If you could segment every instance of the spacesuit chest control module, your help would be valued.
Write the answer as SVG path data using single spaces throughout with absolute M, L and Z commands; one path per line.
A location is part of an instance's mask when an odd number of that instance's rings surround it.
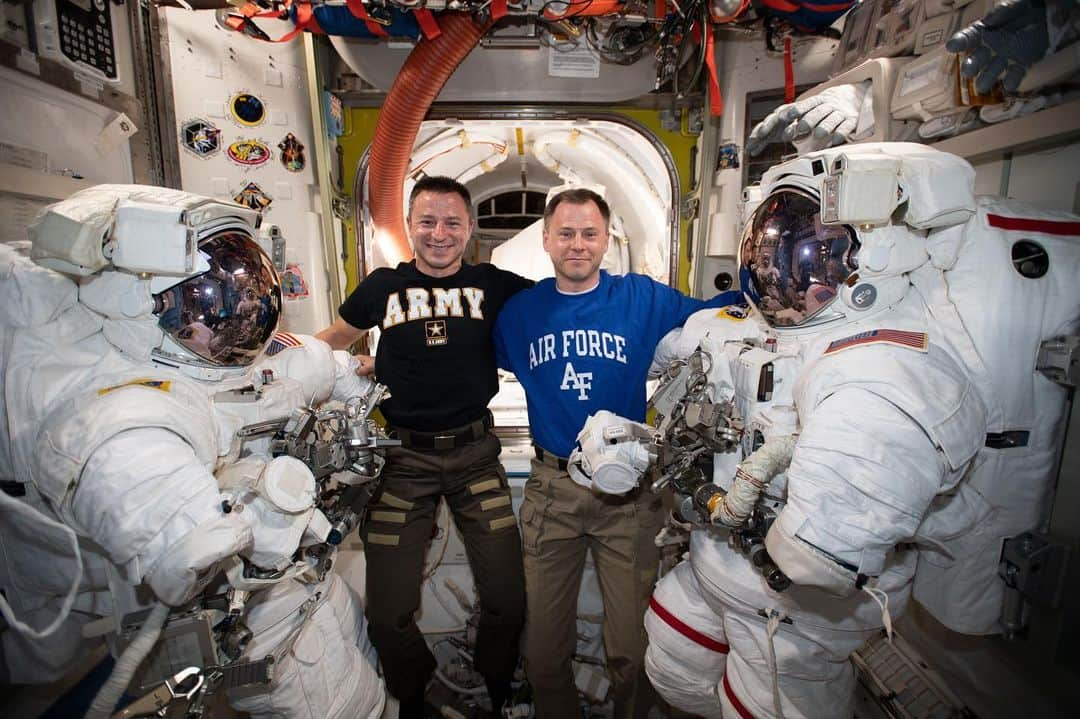
M 378 482 L 386 439 L 369 416 L 386 389 L 356 375 L 354 359 L 311 337 L 276 331 L 283 306 L 277 274 L 255 239 L 259 215 L 242 207 L 167 189 L 136 186 L 97 186 L 43 210 L 31 227 L 31 258 L 0 246 L 0 299 L 7 309 L 0 323 L 4 401 L 0 414 L 0 476 L 4 480 L 0 610 L 10 626 L 2 635 L 5 678 L 18 683 L 48 682 L 63 676 L 96 645 L 106 640 L 119 657 L 113 675 L 96 697 L 89 716 L 110 716 L 122 692 L 147 695 L 130 712 L 179 696 L 198 709 L 213 691 L 225 690 L 234 708 L 255 716 L 376 717 L 385 702 L 358 596 L 332 572 L 335 547 L 358 524 Z

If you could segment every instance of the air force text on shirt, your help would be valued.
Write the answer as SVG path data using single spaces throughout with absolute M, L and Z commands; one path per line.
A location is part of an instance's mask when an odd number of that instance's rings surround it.
M 533 369 L 546 362 L 557 358 L 584 357 L 594 357 L 611 359 L 627 365 L 627 359 L 623 351 L 626 344 L 625 337 L 604 331 L 603 330 L 563 330 L 560 334 L 550 333 L 538 337 L 529 343 L 529 370 Z

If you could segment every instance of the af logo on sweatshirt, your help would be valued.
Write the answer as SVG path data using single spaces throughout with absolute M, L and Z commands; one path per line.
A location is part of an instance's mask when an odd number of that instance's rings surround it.
M 582 401 L 589 399 L 589 391 L 592 386 L 593 372 L 578 371 L 573 365 L 572 358 L 595 358 L 611 360 L 625 365 L 629 362 L 625 352 L 626 342 L 625 337 L 606 331 L 577 329 L 545 334 L 537 337 L 529 343 L 529 369 L 532 370 L 550 361 L 561 359 L 567 359 L 562 373 L 560 389 L 566 391 L 576 391 L 578 399 Z

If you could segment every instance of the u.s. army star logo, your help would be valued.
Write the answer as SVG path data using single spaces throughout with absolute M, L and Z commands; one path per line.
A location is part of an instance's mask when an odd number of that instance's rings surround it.
M 427 346 L 432 346 L 445 345 L 447 342 L 447 329 L 445 320 L 431 320 L 425 322 L 425 328 L 426 342 Z

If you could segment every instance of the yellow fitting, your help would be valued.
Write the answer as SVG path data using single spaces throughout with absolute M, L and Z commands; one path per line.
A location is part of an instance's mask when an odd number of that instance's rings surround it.
M 718 493 L 711 496 L 707 502 L 707 507 L 711 515 L 715 513 L 719 505 L 723 500 L 725 495 L 721 493 Z

